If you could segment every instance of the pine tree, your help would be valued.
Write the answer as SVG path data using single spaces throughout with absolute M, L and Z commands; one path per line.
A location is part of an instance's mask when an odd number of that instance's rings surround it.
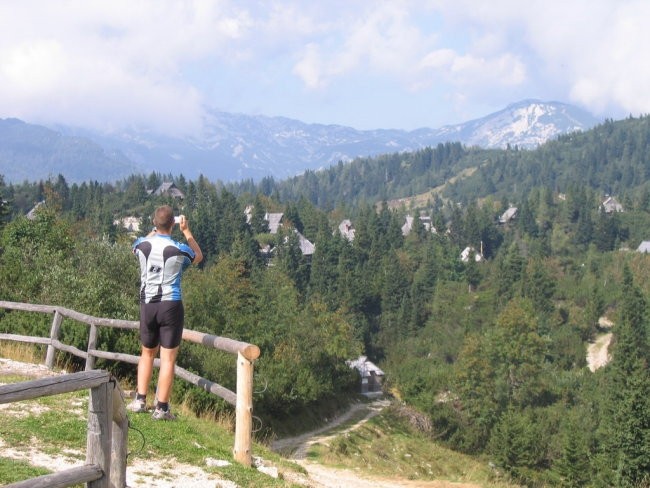
M 265 219 L 266 211 L 260 195 L 258 194 L 255 199 L 252 212 L 250 224 L 255 234 L 267 233 L 269 232 L 268 221 Z
M 583 427 L 573 416 L 569 416 L 568 420 L 563 427 L 563 433 L 561 451 L 560 456 L 554 465 L 553 469 L 560 476 L 562 488 L 582 488 L 589 482 L 590 476 L 588 451 L 584 435 Z
M 609 467 L 613 470 L 615 486 L 626 487 L 635 487 L 648 480 L 647 476 L 650 471 L 650 369 L 648 363 L 647 314 L 647 304 L 639 288 L 634 285 L 630 268 L 626 265 L 623 271 L 624 280 L 621 319 L 615 330 L 616 339 L 608 386 L 609 402 L 608 414 L 604 420 L 608 429 L 604 430 L 608 437 L 605 442 L 606 455 L 611 461 Z
M 498 263 L 497 276 L 497 290 L 499 301 L 505 304 L 515 295 L 519 288 L 523 275 L 525 266 L 525 262 L 516 243 L 512 243 L 505 251 L 505 254 L 502 254 Z
M 541 260 L 536 260 L 530 265 L 530 270 L 523 284 L 523 295 L 531 300 L 537 312 L 542 313 L 548 313 L 552 311 L 554 306 L 552 301 L 556 286 L 556 282 L 549 273 L 547 267 L 543 264 Z
M 4 180 L 4 176 L 0 175 L 0 230 L 4 227 L 7 221 L 10 210 L 11 204 L 10 200 L 7 197 L 7 191 Z

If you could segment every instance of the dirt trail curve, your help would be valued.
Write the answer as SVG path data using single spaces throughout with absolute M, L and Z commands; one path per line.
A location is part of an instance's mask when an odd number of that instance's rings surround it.
M 587 346 L 587 364 L 590 370 L 593 372 L 607 364 L 611 360 L 611 356 L 609 349 L 613 336 L 611 329 L 614 325 L 614 323 L 604 316 L 599 318 L 599 327 L 605 332 L 597 335 L 594 341 Z
M 390 404 L 389 400 L 381 399 L 368 404 L 362 403 L 358 403 L 351 406 L 346 412 L 335 418 L 324 427 L 293 437 L 280 439 L 275 441 L 271 444 L 271 449 L 277 452 L 287 455 L 296 460 L 304 459 L 309 446 L 315 443 L 325 441 L 333 436 L 324 435 L 347 421 L 360 411 L 367 410 L 366 415 L 343 433 L 357 428 L 371 418 L 379 413 Z
M 313 443 L 325 443 L 334 438 L 356 429 L 390 405 L 390 400 L 382 399 L 366 404 L 362 403 L 353 405 L 349 410 L 334 419 L 324 427 L 295 437 L 280 439 L 272 443 L 271 448 L 277 452 L 288 454 L 296 462 L 305 468 L 309 476 L 308 487 L 313 488 L 386 488 L 414 487 L 423 488 L 479 488 L 479 485 L 464 483 L 454 483 L 446 481 L 416 481 L 370 476 L 364 476 L 350 469 L 341 469 L 324 466 L 304 459 L 309 448 Z M 337 431 L 335 435 L 330 432 L 365 410 L 366 414 L 358 421 L 343 431 Z

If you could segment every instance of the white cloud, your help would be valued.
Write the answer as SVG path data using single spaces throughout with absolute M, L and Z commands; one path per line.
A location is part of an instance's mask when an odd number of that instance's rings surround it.
M 6 89 L 17 94 L 23 94 L 27 96 L 48 93 L 52 86 L 57 87 L 64 77 L 66 60 L 62 47 L 58 42 L 51 40 L 39 40 L 35 42 L 17 45 L 2 51 L 2 57 L 4 61 L 0 67 L 0 80 L 4 81 Z
M 306 46 L 295 66 L 294 72 L 300 77 L 308 88 L 322 88 L 335 80 L 353 73 L 365 72 L 370 76 L 387 76 L 399 79 L 405 79 L 412 75 L 418 55 L 433 41 L 411 23 L 410 14 L 399 2 L 393 3 L 366 3 L 363 11 L 349 11 L 343 15 L 338 24 L 319 43 L 313 42 Z
M 0 104 L 8 114 L 34 121 L 85 124 L 103 128 L 135 124 L 149 126 L 167 132 L 194 132 L 200 128 L 203 99 L 199 91 L 182 77 L 183 64 L 228 51 L 230 43 L 246 37 L 251 21 L 246 13 L 218 2 L 202 1 L 185 2 L 165 1 L 148 1 L 130 2 L 122 0 L 109 2 L 89 1 L 39 2 L 35 1 L 7 2 L 0 5 Z
M 314 44 L 308 44 L 305 48 L 299 62 L 294 67 L 293 72 L 302 79 L 307 88 L 312 89 L 318 89 L 324 87 L 326 83 L 325 79 L 323 62 L 318 47 Z
M 524 64 L 512 54 L 504 53 L 492 58 L 479 57 L 469 54 L 462 55 L 450 49 L 439 49 L 427 54 L 420 62 L 421 70 L 426 74 L 431 70 L 435 75 L 445 78 L 456 86 L 463 86 L 476 85 L 479 79 L 481 86 L 488 87 L 495 85 L 504 86 L 518 85 L 524 82 L 526 78 L 526 69 Z
M 642 0 L 574 0 L 570 2 L 539 0 L 523 3 L 513 0 L 478 2 L 470 0 L 436 0 L 429 4 L 443 12 L 451 22 L 468 30 L 481 33 L 500 32 L 526 56 L 525 62 L 530 72 L 533 68 L 542 76 L 537 85 L 553 85 L 560 89 L 559 97 L 585 106 L 595 112 L 605 113 L 614 110 L 637 114 L 650 111 L 650 60 L 642 50 L 650 44 L 650 30 L 647 26 L 647 20 L 650 16 L 650 3 Z

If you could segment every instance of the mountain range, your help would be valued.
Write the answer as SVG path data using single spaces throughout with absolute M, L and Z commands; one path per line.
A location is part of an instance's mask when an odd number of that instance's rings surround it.
M 0 119 L 0 172 L 7 182 L 36 181 L 62 174 L 68 182 L 97 181 L 115 181 L 135 173 L 183 174 L 187 178 L 194 179 L 202 175 L 213 181 L 259 180 L 269 175 L 282 180 L 310 169 L 315 170 L 356 158 L 414 150 L 450 141 L 487 148 L 501 148 L 509 145 L 531 149 L 562 134 L 589 129 L 600 121 L 584 110 L 564 103 L 523 100 L 495 113 L 460 124 L 445 126 L 437 129 L 423 128 L 411 131 L 392 129 L 361 130 L 339 125 L 308 124 L 288 118 L 235 114 L 211 110 L 206 113 L 201 137 L 170 137 L 148 131 L 133 129 L 104 133 L 88 129 L 56 125 L 45 127 L 13 119 Z

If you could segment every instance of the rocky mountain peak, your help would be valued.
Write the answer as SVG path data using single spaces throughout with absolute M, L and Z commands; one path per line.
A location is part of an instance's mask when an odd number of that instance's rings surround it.
M 389 129 L 361 130 L 339 125 L 309 124 L 283 117 L 256 116 L 221 112 L 214 110 L 207 111 L 203 135 L 199 137 L 170 137 L 135 128 L 111 133 L 101 133 L 81 128 L 51 127 L 56 132 L 51 147 L 39 140 L 38 159 L 32 154 L 21 155 L 21 148 L 29 146 L 38 126 L 0 120 L 0 149 L 0 172 L 7 181 L 20 181 L 28 174 L 35 179 L 46 179 L 53 174 L 61 173 L 70 181 L 85 181 L 90 167 L 97 176 L 126 177 L 135 172 L 148 173 L 152 171 L 182 175 L 192 179 L 202 175 L 212 180 L 233 181 L 245 179 L 259 180 L 268 175 L 280 180 L 310 170 L 315 170 L 359 157 L 369 157 L 382 154 L 416 150 L 446 142 L 460 142 L 466 145 L 488 148 L 504 148 L 508 145 L 531 149 L 562 134 L 592 128 L 599 121 L 584 110 L 564 103 L 524 100 L 492 114 L 468 122 L 435 129 L 426 128 L 410 131 Z M 80 141 L 86 141 L 84 153 L 74 156 Z M 97 167 L 111 166 L 111 171 L 98 171 Z M 89 161 L 89 153 L 97 155 L 97 162 Z M 48 162 L 48 166 L 32 164 L 36 160 Z M 16 168 L 22 168 L 22 174 L 16 174 Z

